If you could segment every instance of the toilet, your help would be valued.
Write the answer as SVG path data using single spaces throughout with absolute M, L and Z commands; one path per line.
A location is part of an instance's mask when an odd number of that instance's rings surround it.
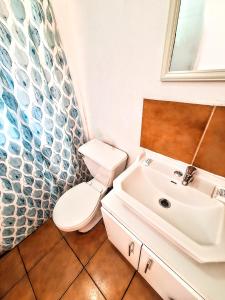
M 53 221 L 59 229 L 66 232 L 75 231 L 86 232 L 93 228 L 98 223 L 102 217 L 100 209 L 100 201 L 107 192 L 107 191 L 112 185 L 114 179 L 125 169 L 127 158 L 127 154 L 124 152 L 101 141 L 96 139 L 93 139 L 83 145 L 77 150 L 84 155 L 83 159 L 93 177 L 93 179 L 88 182 L 82 182 L 64 193 L 57 202 L 53 211 Z

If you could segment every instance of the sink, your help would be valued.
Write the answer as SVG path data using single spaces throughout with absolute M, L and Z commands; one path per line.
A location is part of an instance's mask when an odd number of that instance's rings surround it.
M 197 184 L 192 183 L 188 186 L 183 186 L 180 179 L 174 177 L 174 168 L 156 160 L 147 165 L 145 157 L 134 163 L 114 181 L 114 191 L 127 207 L 161 234 L 194 259 L 201 263 L 212 262 L 225 262 L 225 226 L 224 222 L 225 208 L 223 203 L 211 197 L 212 192 L 215 184 L 199 179 L 194 180 Z

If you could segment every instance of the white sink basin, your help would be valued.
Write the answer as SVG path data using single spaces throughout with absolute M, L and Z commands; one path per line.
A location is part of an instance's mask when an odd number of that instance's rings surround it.
M 147 167 L 143 158 L 140 162 L 136 162 L 117 178 L 114 182 L 114 191 L 129 208 L 146 222 L 156 229 L 168 239 L 179 247 L 197 261 L 202 263 L 207 262 L 220 262 L 225 261 L 225 234 L 224 217 L 225 211 L 223 203 L 211 197 L 212 191 L 214 184 L 198 184 L 198 189 L 195 185 L 183 186 L 180 180 L 175 180 L 173 173 L 174 169 L 164 164 L 154 161 Z

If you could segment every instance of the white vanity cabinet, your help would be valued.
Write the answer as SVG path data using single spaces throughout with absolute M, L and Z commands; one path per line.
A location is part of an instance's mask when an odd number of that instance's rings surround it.
M 105 209 L 101 208 L 105 226 L 107 233 L 109 239 L 114 245 L 144 278 L 164 300 L 204 300 L 187 284 L 156 255 L 150 250 L 134 235 Z
M 107 210 L 102 209 L 102 213 L 108 237 L 108 238 L 114 245 L 133 266 L 136 269 L 138 269 L 138 265 L 140 256 L 141 248 L 142 244 L 140 240 L 139 240 L 131 233 L 121 224 L 106 211 Z
M 203 299 L 188 285 L 174 272 L 164 263 L 151 251 L 147 247 L 143 245 L 142 247 L 139 266 L 138 271 L 144 278 L 157 292 L 163 299 L 170 300 L 198 300 Z

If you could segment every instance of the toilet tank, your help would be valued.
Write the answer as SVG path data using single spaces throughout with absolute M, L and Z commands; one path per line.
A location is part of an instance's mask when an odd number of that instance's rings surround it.
M 97 139 L 93 139 L 79 147 L 78 151 L 84 155 L 84 161 L 93 177 L 107 187 L 111 187 L 114 179 L 125 169 L 127 159 L 127 155 L 125 152 L 105 143 Z

